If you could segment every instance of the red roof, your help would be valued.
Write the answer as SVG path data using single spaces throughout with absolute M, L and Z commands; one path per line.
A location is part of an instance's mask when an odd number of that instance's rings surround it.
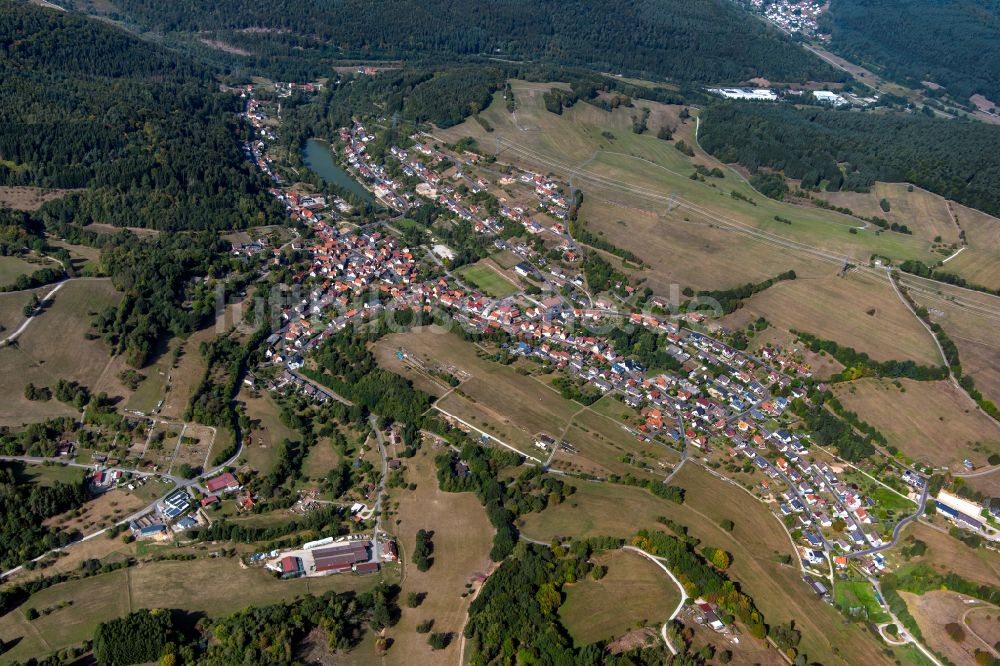
M 206 486 L 209 492 L 215 493 L 214 492 L 228 488 L 234 488 L 240 485 L 232 473 L 227 472 L 206 481 Z
M 301 570 L 301 563 L 298 557 L 290 556 L 286 556 L 281 561 L 282 573 L 293 573 Z
M 219 501 L 219 498 L 215 495 L 211 495 L 204 498 L 201 502 L 201 506 L 204 507 L 215 503 Z

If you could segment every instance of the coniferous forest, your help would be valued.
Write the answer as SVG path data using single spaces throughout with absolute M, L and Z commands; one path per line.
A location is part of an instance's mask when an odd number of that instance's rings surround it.
M 235 113 L 239 109 L 237 97 L 221 94 L 209 71 L 185 57 L 154 46 L 116 28 L 68 13 L 42 10 L 29 4 L 3 0 L 0 4 L 0 185 L 28 185 L 55 188 L 87 188 L 75 197 L 74 215 L 77 223 L 103 222 L 121 226 L 142 226 L 168 230 L 233 228 L 265 223 L 276 212 L 262 181 L 245 159 L 238 140 Z
M 370 58 L 441 59 L 489 56 L 518 61 L 545 60 L 565 65 L 579 65 L 606 72 L 623 72 L 691 81 L 738 81 L 762 75 L 775 80 L 841 80 L 844 75 L 796 46 L 789 38 L 761 22 L 748 20 L 735 4 L 716 0 L 664 0 L 654 3 L 633 0 L 611 3 L 595 3 L 582 0 L 508 0 L 468 3 L 440 0 L 291 0 L 280 3 L 263 3 L 252 0 L 222 0 L 211 3 L 189 0 L 165 3 L 154 0 L 119 0 L 108 14 L 162 33 L 212 33 L 215 38 L 252 54 L 235 63 L 269 66 L 274 76 L 319 72 L 323 61 L 335 58 Z M 268 31 L 245 29 L 267 27 Z
M 831 34 L 831 48 L 888 76 L 920 87 L 923 81 L 930 81 L 944 87 L 961 101 L 967 101 L 969 96 L 979 93 L 1000 105 L 1000 4 L 994 0 L 896 0 L 890 3 L 879 0 L 833 0 L 828 13 L 823 15 L 819 26 Z
M 702 147 L 724 162 L 738 162 L 752 171 L 765 167 L 781 170 L 789 177 L 802 180 L 804 189 L 824 185 L 827 190 L 866 190 L 877 181 L 910 182 L 974 208 L 995 214 L 1000 213 L 1000 127 L 977 122 L 936 120 L 920 115 L 896 113 L 883 114 L 859 113 L 812 107 L 797 108 L 789 104 L 770 105 L 726 103 L 712 105 L 703 112 L 699 139 Z

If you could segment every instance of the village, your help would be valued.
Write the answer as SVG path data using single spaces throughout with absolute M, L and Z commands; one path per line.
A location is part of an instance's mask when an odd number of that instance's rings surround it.
M 613 395 L 645 417 L 642 425 L 630 431 L 638 440 L 668 447 L 713 469 L 726 465 L 753 478 L 758 493 L 798 543 L 805 582 L 822 597 L 829 598 L 829 588 L 816 579 L 831 581 L 852 565 L 865 575 L 876 576 L 887 569 L 883 551 L 895 544 L 900 526 L 922 514 L 928 498 L 926 475 L 898 463 L 888 465 L 877 478 L 813 443 L 789 411 L 790 401 L 806 396 L 804 382 L 812 372 L 794 351 L 769 346 L 756 356 L 737 350 L 709 334 L 701 313 L 654 314 L 631 305 L 636 290 L 624 282 L 615 283 L 610 298 L 591 295 L 578 265 L 582 253 L 567 229 L 569 188 L 547 176 L 507 167 L 492 178 L 479 153 L 442 148 L 427 135 L 413 135 L 409 147 L 391 146 L 381 161 L 370 156 L 366 148 L 377 137 L 358 122 L 338 133 L 345 167 L 389 209 L 398 214 L 430 201 L 520 259 L 513 273 L 529 285 L 508 296 L 490 296 L 448 270 L 456 251 L 443 243 L 411 248 L 390 222 L 358 228 L 343 220 L 345 201 L 327 205 L 323 198 L 289 188 L 273 189 L 293 218 L 308 224 L 313 240 L 300 248 L 312 257 L 309 267 L 295 275 L 302 290 L 302 301 L 283 311 L 284 327 L 268 339 L 267 358 L 282 370 L 271 390 L 295 388 L 320 401 L 338 397 L 299 374 L 311 349 L 335 332 L 388 311 L 405 309 L 428 314 L 440 311 L 474 331 L 501 330 L 514 340 L 508 353 L 539 359 L 599 395 Z M 656 333 L 680 371 L 653 373 L 592 330 L 605 330 L 609 324 L 644 328 Z M 983 509 L 942 491 L 933 502 L 955 524 L 995 540 L 998 533 L 979 516 Z M 573 443 L 540 432 L 534 445 L 545 453 L 575 450 Z M 264 138 L 252 149 L 259 166 L 269 170 Z M 485 202 L 496 200 L 492 215 Z M 251 110 L 250 123 L 260 126 Z

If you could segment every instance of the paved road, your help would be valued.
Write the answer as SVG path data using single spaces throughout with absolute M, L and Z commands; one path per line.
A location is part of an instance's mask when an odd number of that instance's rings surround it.
M 169 479 L 172 483 L 171 487 L 158 498 L 143 508 L 124 518 L 113 525 L 88 534 L 64 547 L 53 548 L 33 559 L 34 562 L 40 561 L 53 552 L 63 551 L 75 545 L 92 539 L 104 533 L 113 527 L 128 523 L 140 516 L 152 510 L 167 496 L 179 488 L 195 488 L 204 492 L 200 485 L 201 481 L 212 477 L 220 470 L 234 463 L 242 451 L 243 445 L 242 437 L 238 442 L 237 449 L 229 459 L 207 471 L 200 476 L 190 479 L 186 479 L 166 474 L 158 474 L 143 472 L 125 468 L 109 467 L 101 469 L 121 470 L 140 477 L 159 477 Z M 48 462 L 87 469 L 95 469 L 95 465 L 64 461 L 53 458 L 42 458 L 22 456 L 0 456 L 0 460 L 18 461 L 31 464 L 43 464 Z M 24 565 L 20 565 L 9 570 L 0 573 L 0 581 L 21 570 Z
M 942 662 L 929 650 L 925 647 L 915 637 L 911 636 L 904 626 L 899 620 L 885 601 L 878 580 L 870 576 L 868 579 L 875 589 L 881 606 L 885 610 L 899 630 L 900 639 L 904 639 L 908 642 L 912 642 L 935 666 L 943 666 Z
M 898 543 L 901 531 L 906 525 L 922 516 L 924 512 L 929 488 L 927 483 L 925 482 L 918 506 L 917 511 L 913 514 L 902 519 L 894 528 L 891 541 L 880 546 L 848 554 L 847 558 L 856 558 L 875 553 L 894 547 Z

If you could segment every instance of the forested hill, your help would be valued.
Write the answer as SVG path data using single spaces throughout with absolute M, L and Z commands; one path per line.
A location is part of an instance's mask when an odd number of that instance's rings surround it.
M 831 190 L 847 189 L 864 190 L 876 181 L 909 182 L 972 207 L 994 214 L 1000 213 L 1000 127 L 976 122 L 936 120 L 921 115 L 860 113 L 818 108 L 796 108 L 789 104 L 751 104 L 727 103 L 710 106 L 702 113 L 699 138 L 703 147 L 723 162 L 738 162 L 753 171 L 762 166 L 783 170 L 786 176 L 802 180 L 806 189 L 822 184 Z
M 145 42 L 120 29 L 65 12 L 7 0 L 0 0 L 0 185 L 29 185 L 60 188 L 86 188 L 77 198 L 77 221 L 174 229 L 231 228 L 265 220 L 272 205 L 262 181 L 246 161 L 241 150 L 235 113 L 240 109 L 237 98 L 219 93 L 210 73 L 188 59 Z
M 562 65 L 586 66 L 600 71 L 661 76 L 688 81 L 740 81 L 760 75 L 780 81 L 841 80 L 844 75 L 803 50 L 785 36 L 761 22 L 748 19 L 740 9 L 726 0 L 623 0 L 597 3 L 590 0 L 286 0 L 280 3 L 251 0 L 112 0 L 112 15 L 162 33 L 214 32 L 215 38 L 257 55 L 256 65 L 265 57 L 271 66 L 287 58 L 289 69 L 299 67 L 308 57 L 423 58 L 445 59 L 473 55 L 491 55 L 511 59 L 543 60 Z
M 970 95 L 979 93 L 1000 105 L 1000 0 L 833 0 L 820 25 L 832 35 L 831 46 L 834 50 L 895 78 L 917 84 L 926 80 L 945 86 L 955 97 L 967 102 Z

